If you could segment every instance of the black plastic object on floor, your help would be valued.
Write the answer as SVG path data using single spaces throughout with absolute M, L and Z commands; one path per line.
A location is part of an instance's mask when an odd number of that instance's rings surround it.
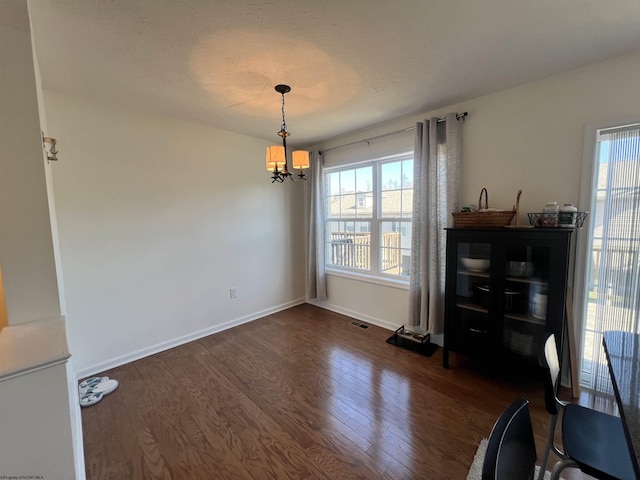
M 403 325 L 395 331 L 394 335 L 388 338 L 386 342 L 404 349 L 412 351 L 428 357 L 432 356 L 437 351 L 438 346 L 430 342 L 430 334 L 422 331 L 417 327 L 406 327 Z

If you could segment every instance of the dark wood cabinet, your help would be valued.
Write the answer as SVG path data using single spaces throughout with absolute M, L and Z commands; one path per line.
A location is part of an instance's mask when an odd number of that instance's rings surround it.
M 554 332 L 559 348 L 563 341 L 570 244 L 572 229 L 512 229 L 506 228 L 472 229 L 453 228 L 447 230 L 444 345 L 443 354 L 443 367 L 448 368 L 450 351 L 497 361 L 522 361 L 526 365 L 537 366 L 539 349 L 545 332 Z

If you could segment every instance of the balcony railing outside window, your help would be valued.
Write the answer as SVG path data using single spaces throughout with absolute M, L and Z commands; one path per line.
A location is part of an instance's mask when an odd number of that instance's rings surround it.
M 331 232 L 331 264 L 337 266 L 354 268 L 366 270 L 371 270 L 371 257 L 370 253 L 371 237 L 370 233 L 336 232 Z M 382 271 L 392 273 L 396 273 L 400 266 L 400 232 L 393 232 L 391 233 L 383 233 L 381 237 L 382 243 Z

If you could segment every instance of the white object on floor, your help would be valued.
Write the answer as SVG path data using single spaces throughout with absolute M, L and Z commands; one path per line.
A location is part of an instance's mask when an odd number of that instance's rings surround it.
M 81 408 L 82 407 L 87 407 L 95 404 L 102 400 L 103 396 L 103 394 L 102 393 L 92 394 L 94 393 L 90 394 L 81 395 L 79 400 Z
M 89 394 L 94 393 L 96 394 L 99 393 L 106 395 L 114 391 L 118 386 L 118 380 L 110 379 L 103 382 L 100 382 L 93 387 L 89 388 L 85 393 Z
M 82 407 L 85 407 L 93 405 L 101 401 L 104 396 L 113 392 L 119 385 L 118 381 L 113 379 L 108 379 L 108 377 L 103 377 L 97 382 L 90 383 L 84 388 L 79 388 L 80 393 L 79 402 Z
M 105 382 L 109 380 L 109 377 L 106 376 L 102 377 L 92 377 L 85 380 L 80 383 L 78 387 L 79 391 L 81 395 L 88 393 L 90 393 L 89 391 L 101 382 Z

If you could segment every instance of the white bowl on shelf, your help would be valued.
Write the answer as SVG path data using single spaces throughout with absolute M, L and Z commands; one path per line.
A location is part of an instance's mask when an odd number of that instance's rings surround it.
M 478 258 L 460 257 L 461 262 L 466 269 L 472 272 L 483 272 L 489 269 L 490 263 L 489 259 L 482 258 Z

